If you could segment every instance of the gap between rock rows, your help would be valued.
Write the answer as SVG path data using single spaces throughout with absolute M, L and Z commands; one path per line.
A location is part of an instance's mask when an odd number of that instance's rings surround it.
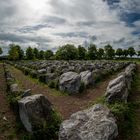
M 55 94 L 56 91 L 50 89 L 45 85 L 41 84 L 35 80 L 34 80 L 28 76 L 24 75 L 21 71 L 17 69 L 12 66 L 9 66 L 10 70 L 12 74 L 16 79 L 21 88 L 26 89 L 30 89 L 32 90 L 32 94 L 41 94 L 45 95 L 54 106 L 61 115 L 63 119 L 67 119 L 71 116 L 70 115 L 76 112 L 84 109 L 91 105 L 92 103 L 102 96 L 103 96 L 106 90 L 108 83 L 117 76 L 118 73 L 109 76 L 99 82 L 95 87 L 91 89 L 87 89 L 84 93 L 78 95 L 68 96 L 70 95 Z

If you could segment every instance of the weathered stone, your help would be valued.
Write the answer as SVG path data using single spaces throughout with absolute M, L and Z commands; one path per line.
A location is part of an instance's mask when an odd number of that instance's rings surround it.
M 84 71 L 80 73 L 81 79 L 81 81 L 86 85 L 84 86 L 88 86 L 92 84 L 93 84 L 93 77 L 91 72 L 89 71 Z
M 105 94 L 105 95 L 107 102 L 112 103 L 110 102 L 121 101 L 127 102 L 128 92 L 127 84 L 126 82 L 125 75 L 121 75 L 115 79 L 111 81 L 110 82 L 107 88 L 107 90 Z
M 18 101 L 19 106 L 19 110 L 20 118 L 24 126 L 28 132 L 31 132 L 35 130 L 33 129 L 41 125 L 46 121 L 49 121 L 51 117 L 52 107 L 51 109 L 51 104 L 46 97 L 41 94 L 37 94 L 39 95 L 34 95 L 23 98 L 22 99 Z
M 11 84 L 10 87 L 10 92 L 13 93 L 18 93 L 20 90 L 18 84 Z
M 31 96 L 31 89 L 27 89 L 29 90 L 25 90 L 22 95 L 21 97 L 23 98 L 29 96 Z
M 115 118 L 113 116 L 108 108 L 102 105 L 98 104 L 97 104 L 92 107 L 92 108 L 82 111 L 80 111 L 72 115 L 71 116 L 69 120 L 66 120 L 61 124 L 59 134 L 59 140 L 113 140 L 118 134 L 118 130 Z
M 71 94 L 78 93 L 80 88 L 81 83 L 81 79 L 80 75 L 76 74 L 78 73 L 72 72 L 68 72 L 63 74 L 62 74 L 59 79 L 59 87 L 60 91 L 67 92 Z

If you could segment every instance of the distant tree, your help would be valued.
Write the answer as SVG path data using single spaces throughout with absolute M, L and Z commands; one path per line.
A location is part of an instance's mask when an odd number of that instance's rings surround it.
M 71 60 L 78 59 L 78 53 L 77 49 L 74 45 L 69 44 L 65 45 L 61 47 L 60 46 L 56 53 L 55 57 L 57 58 L 55 59 L 64 60 Z
M 129 47 L 128 49 L 128 53 L 130 57 L 134 56 L 136 53 L 135 49 L 133 47 Z
M 20 60 L 24 58 L 24 52 L 19 45 L 11 44 L 10 43 L 10 48 L 8 52 L 9 55 L 8 56 L 9 59 L 12 60 Z
M 117 49 L 115 54 L 120 57 L 123 55 L 123 50 L 120 48 Z
M 42 49 L 40 52 L 39 50 L 39 59 L 43 60 L 45 57 L 45 53 Z
M 88 48 L 88 56 L 90 60 L 94 60 L 97 59 L 97 50 L 96 45 L 92 44 L 90 44 L 90 46 Z
M 39 57 L 39 50 L 36 48 L 33 49 L 34 56 L 37 60 Z
M 104 47 L 105 53 L 106 60 L 107 59 L 113 59 L 115 55 L 115 51 L 111 45 L 109 44 Z
M 49 60 L 50 59 L 54 56 L 53 51 L 49 50 L 48 49 L 45 53 L 45 59 Z
M 128 55 L 128 51 L 129 50 L 125 49 L 123 51 L 123 56 L 126 58 L 129 54 Z
M 30 47 L 29 46 L 26 50 L 26 58 L 27 60 L 31 60 L 34 59 L 34 52 L 32 48 Z
M 104 49 L 103 48 L 99 48 L 97 53 L 98 57 L 98 59 L 102 59 L 104 56 Z
M 86 59 L 86 55 L 87 51 L 85 48 L 80 45 L 78 47 L 78 58 L 79 60 L 83 60 Z
M 1 47 L 0 48 L 0 56 L 3 52 L 3 51 Z

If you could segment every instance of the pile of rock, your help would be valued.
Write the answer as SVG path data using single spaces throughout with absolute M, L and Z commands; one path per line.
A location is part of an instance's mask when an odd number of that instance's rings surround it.
M 110 103 L 118 101 L 121 102 L 127 102 L 128 95 L 130 88 L 131 90 L 131 86 L 133 79 L 134 72 L 136 69 L 136 64 L 130 64 L 125 70 L 124 72 L 118 75 L 118 77 L 111 81 L 110 81 L 108 86 L 107 89 L 106 94 L 105 92 L 106 101 Z
M 93 84 L 109 74 L 119 70 L 125 67 L 130 63 L 128 62 L 123 62 L 103 61 L 53 61 L 48 61 L 45 60 L 41 61 L 21 61 L 13 63 L 14 62 L 7 62 L 13 65 L 17 68 L 21 70 L 27 75 L 29 75 L 34 78 L 38 78 L 40 81 L 45 83 L 49 85 L 50 82 L 57 83 L 54 85 L 58 85 L 56 87 L 52 86 L 57 89 L 58 89 L 58 86 L 60 91 L 70 93 L 68 94 L 72 94 L 79 93 L 82 86 L 84 86 L 84 88 L 87 88 Z
M 61 124 L 59 134 L 59 140 L 113 140 L 118 134 L 118 129 L 115 118 L 107 107 L 100 104 L 97 104 L 95 105 L 89 109 L 82 111 L 80 111 L 72 115 L 71 115 L 70 119 L 66 120 Z

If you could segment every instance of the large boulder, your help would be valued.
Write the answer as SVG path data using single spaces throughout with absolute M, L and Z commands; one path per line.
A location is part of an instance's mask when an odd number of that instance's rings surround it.
M 120 76 L 113 80 L 109 82 L 109 84 L 107 88 L 107 90 L 105 94 L 105 95 L 107 102 L 112 103 L 110 102 L 121 101 L 127 102 L 128 92 L 127 84 L 126 82 L 125 75 L 120 75 Z
M 80 88 L 81 83 L 81 79 L 80 75 L 76 74 L 78 73 L 72 72 L 68 72 L 63 74 L 62 74 L 59 79 L 59 87 L 60 91 L 69 93 L 70 94 L 78 93 Z
M 33 132 L 35 127 L 41 126 L 44 122 L 52 120 L 51 119 L 51 115 L 52 111 L 51 104 L 46 97 L 41 94 L 37 94 L 39 95 L 34 95 L 25 97 L 18 101 L 19 106 L 19 110 L 20 118 L 24 126 L 28 132 Z
M 80 73 L 81 79 L 81 81 L 86 85 L 84 86 L 88 86 L 92 84 L 93 84 L 93 77 L 91 72 L 89 71 L 84 71 Z
M 113 140 L 118 134 L 118 130 L 115 118 L 113 116 L 108 108 L 100 104 L 97 104 L 92 107 L 92 108 L 82 111 L 80 111 L 72 115 L 71 116 L 69 120 L 66 120 L 61 124 L 59 132 L 59 140 Z

